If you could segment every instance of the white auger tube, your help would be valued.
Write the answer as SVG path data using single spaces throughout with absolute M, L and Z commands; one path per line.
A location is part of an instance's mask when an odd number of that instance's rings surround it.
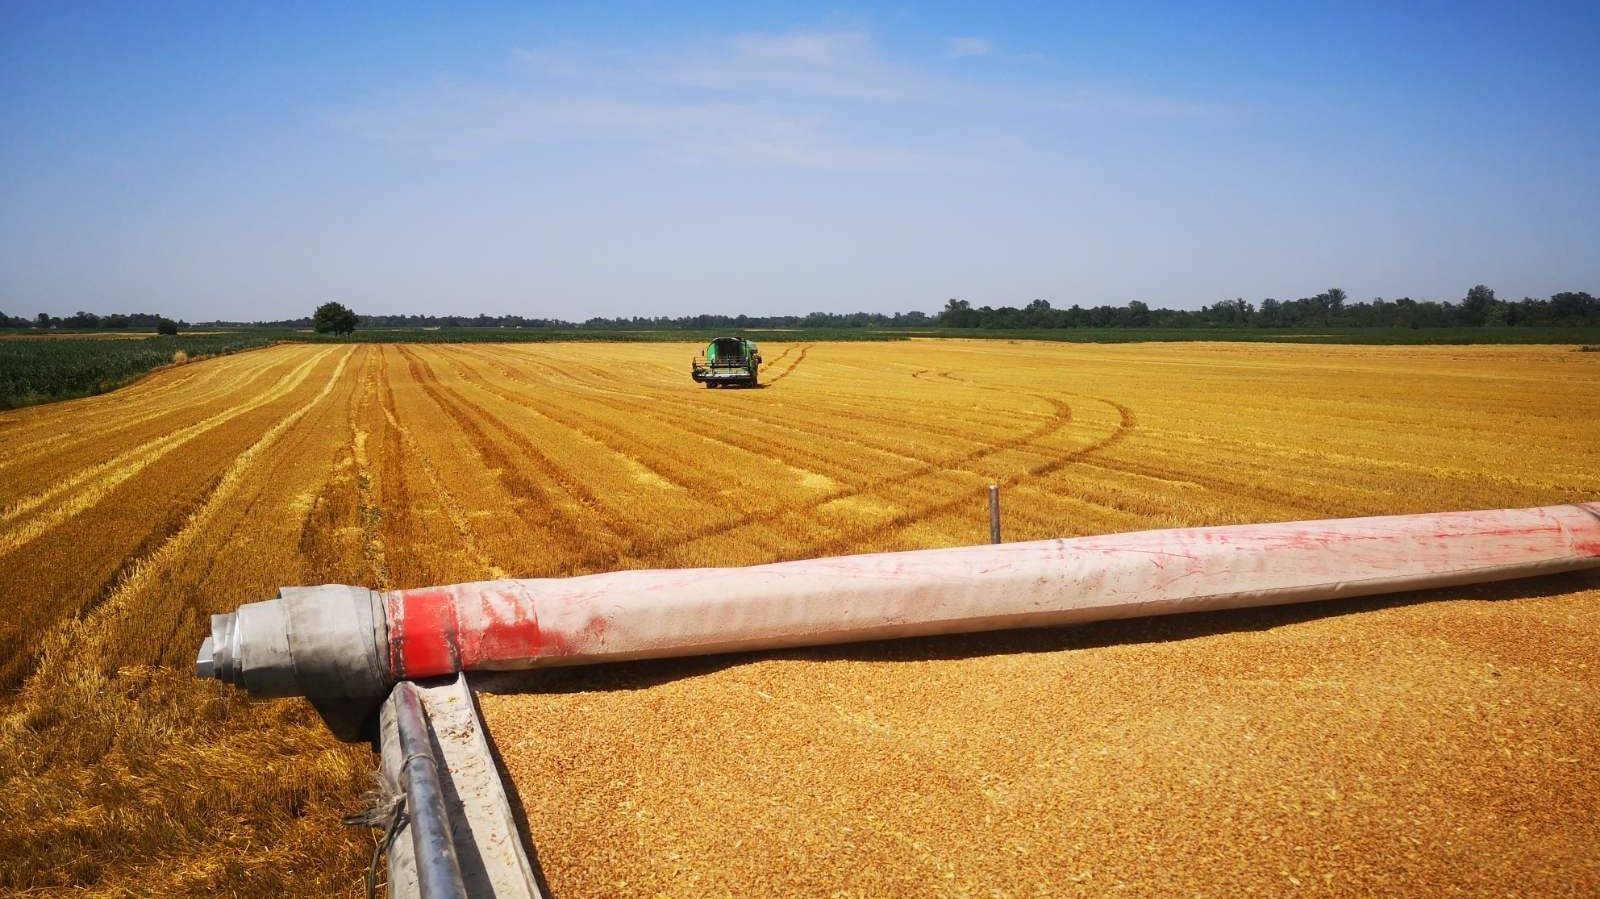
M 560 579 L 505 580 L 381 593 L 346 587 L 285 589 L 281 599 L 247 605 L 234 615 L 216 616 L 199 664 L 202 676 L 218 676 L 261 695 L 372 696 L 394 681 L 471 670 L 532 668 L 1089 622 L 1100 620 L 1311 601 L 1508 579 L 1600 567 L 1600 503 L 1534 508 L 1164 530 L 1070 539 L 818 559 L 736 568 L 628 571 Z

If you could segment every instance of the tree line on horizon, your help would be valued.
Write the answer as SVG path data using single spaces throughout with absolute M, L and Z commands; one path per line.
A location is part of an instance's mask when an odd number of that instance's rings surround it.
M 944 327 L 1005 329 L 1062 328 L 1227 328 L 1366 327 L 1417 328 L 1477 326 L 1575 326 L 1600 324 L 1600 301 L 1586 292 L 1562 292 L 1545 299 L 1499 300 L 1491 288 L 1477 284 L 1459 303 L 1378 298 L 1352 304 L 1343 290 L 1335 287 L 1311 297 L 1282 301 L 1269 297 L 1257 305 L 1241 298 L 1208 305 L 1196 310 L 1153 309 L 1138 299 L 1120 307 L 1110 306 L 1055 308 L 1046 300 L 1036 300 L 1024 307 L 972 307 L 966 300 L 950 299 L 936 319 Z
M 78 310 L 73 316 L 59 317 L 40 312 L 35 318 L 16 317 L 0 312 L 0 328 L 49 330 L 54 329 L 81 330 L 149 330 L 164 334 L 176 334 L 180 327 L 189 327 L 186 322 L 176 321 L 165 316 L 152 313 L 115 313 L 103 315 Z
M 1235 328 L 1384 327 L 1393 328 L 1563 326 L 1600 325 L 1600 301 L 1586 292 L 1568 290 L 1543 299 L 1500 300 L 1488 286 L 1476 285 L 1458 302 L 1404 299 L 1350 302 L 1344 290 L 1335 287 L 1316 295 L 1293 300 L 1263 299 L 1258 305 L 1238 297 L 1192 310 L 1154 309 L 1138 299 L 1123 305 L 1053 307 L 1048 300 L 1036 299 L 1025 306 L 973 307 L 967 300 L 951 298 L 939 313 L 814 313 L 776 316 L 724 315 L 594 317 L 580 323 L 556 319 L 515 316 L 356 315 L 359 327 L 386 329 L 455 328 L 497 328 L 583 330 L 842 329 L 854 328 L 915 329 L 931 327 L 1004 330 L 1097 328 Z M 98 315 L 82 312 L 63 318 L 40 313 L 34 320 L 0 314 L 0 327 L 75 330 L 159 329 L 165 323 L 173 334 L 180 323 L 149 313 Z M 309 328 L 326 323 L 309 317 L 263 322 L 204 321 L 204 327 L 249 328 Z

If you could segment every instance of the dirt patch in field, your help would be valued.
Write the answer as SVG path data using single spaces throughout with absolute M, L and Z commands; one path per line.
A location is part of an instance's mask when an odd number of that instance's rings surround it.
M 612 895 L 1216 895 L 1314 893 L 1322 895 L 1596 895 L 1600 881 L 1600 576 L 1588 575 L 1427 595 L 1047 630 L 524 676 L 519 686 L 544 692 L 483 694 L 482 709 L 524 806 L 548 883 L 562 899 Z

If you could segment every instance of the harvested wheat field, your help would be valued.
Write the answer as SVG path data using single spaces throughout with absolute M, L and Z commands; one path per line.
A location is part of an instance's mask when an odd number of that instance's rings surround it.
M 766 345 L 763 390 L 704 390 L 688 380 L 688 344 L 282 346 L 171 368 L 111 395 L 0 414 L 0 580 L 14 590 L 0 617 L 0 889 L 43 895 L 359 895 L 372 833 L 339 825 L 370 781 L 371 753 L 333 742 L 304 702 L 255 703 L 190 671 L 209 614 L 271 595 L 280 584 L 338 582 L 392 588 L 508 576 L 550 576 L 646 566 L 735 565 L 828 554 L 982 543 L 986 484 L 1003 485 L 1007 540 L 1174 526 L 1532 505 L 1600 498 L 1600 354 L 1559 347 L 1349 347 L 1221 344 L 1072 345 L 992 341 Z M 1591 574 L 1428 594 L 1060 629 L 649 664 L 498 679 L 480 699 L 555 896 L 838 894 L 842 895 L 1241 894 L 1591 895 L 1600 887 L 1600 577 Z

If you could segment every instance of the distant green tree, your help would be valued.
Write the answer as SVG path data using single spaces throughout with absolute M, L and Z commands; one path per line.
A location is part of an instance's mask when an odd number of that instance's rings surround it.
M 176 321 L 163 317 L 158 321 L 156 329 L 159 335 L 176 336 L 180 330 Z
M 321 333 L 348 334 L 353 332 L 358 322 L 358 317 L 352 310 L 337 302 L 328 302 L 318 307 L 313 314 L 313 327 L 316 332 Z
M 1491 305 L 1495 302 L 1496 298 L 1494 290 L 1484 285 L 1480 284 L 1471 288 L 1467 293 L 1461 305 L 1469 324 L 1484 324 Z
M 1337 317 L 1344 311 L 1347 295 L 1345 291 L 1337 287 L 1329 289 L 1326 293 L 1328 311 L 1332 317 Z
M 1600 318 L 1600 301 L 1587 293 L 1567 291 L 1551 295 L 1548 305 L 1550 317 L 1557 324 L 1577 324 L 1593 322 Z
M 950 298 L 938 317 L 938 321 L 941 326 L 948 327 L 978 327 L 982 319 L 977 310 L 973 310 L 968 301 L 962 299 Z

